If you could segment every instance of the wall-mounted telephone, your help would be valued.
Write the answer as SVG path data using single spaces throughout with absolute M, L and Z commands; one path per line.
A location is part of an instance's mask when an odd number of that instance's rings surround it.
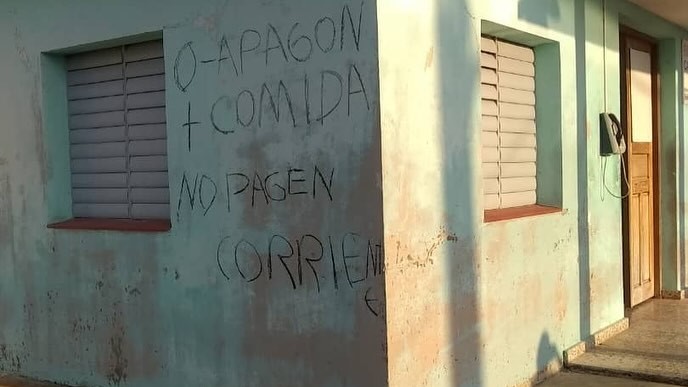
M 614 114 L 608 113 L 600 113 L 600 152 L 602 156 L 607 156 L 615 154 L 623 154 L 626 150 L 626 145 L 621 128 L 621 125 L 618 119 Z

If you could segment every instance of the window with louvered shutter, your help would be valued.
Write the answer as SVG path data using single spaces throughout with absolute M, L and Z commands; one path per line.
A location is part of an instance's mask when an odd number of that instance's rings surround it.
M 485 210 L 515 207 L 536 204 L 537 195 L 536 162 L 537 156 L 535 102 L 535 57 L 533 49 L 484 36 L 481 41 L 481 56 L 482 158 L 484 205 Z
M 71 55 L 66 58 L 73 213 L 73 217 L 82 218 L 169 219 L 169 195 L 167 167 L 164 62 L 162 41 L 148 42 Z

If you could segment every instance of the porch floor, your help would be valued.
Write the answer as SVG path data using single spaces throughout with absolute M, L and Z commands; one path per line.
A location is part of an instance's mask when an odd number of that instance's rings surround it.
M 619 376 L 642 380 L 688 386 L 688 300 L 651 300 L 635 309 L 631 312 L 629 329 L 615 336 L 588 352 L 569 362 L 568 369 L 580 372 L 588 372 L 612 376 Z
M 640 380 L 632 380 L 625 378 L 611 377 L 598 375 L 564 371 L 557 375 L 538 385 L 537 387 L 670 387 L 673 385 L 656 383 Z

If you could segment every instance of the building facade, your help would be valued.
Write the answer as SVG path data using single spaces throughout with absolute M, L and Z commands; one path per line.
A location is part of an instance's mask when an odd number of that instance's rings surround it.
M 687 6 L 639 0 L 433 0 L 161 1 L 7 1 L 0 4 L 0 66 L 4 71 L 0 91 L 0 313 L 0 372 L 73 385 L 98 386 L 525 386 L 561 369 L 564 351 L 595 334 L 624 324 L 626 310 L 652 297 L 683 298 L 686 285 L 686 156 L 683 43 L 688 36 Z

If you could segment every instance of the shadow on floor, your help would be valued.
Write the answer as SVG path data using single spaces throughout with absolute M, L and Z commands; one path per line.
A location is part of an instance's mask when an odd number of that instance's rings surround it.
M 664 300 L 652 300 L 631 312 L 629 329 L 613 337 L 586 353 L 568 363 L 569 368 L 576 371 L 602 373 L 608 375 L 629 377 L 634 379 L 682 385 L 688 385 L 688 301 Z

